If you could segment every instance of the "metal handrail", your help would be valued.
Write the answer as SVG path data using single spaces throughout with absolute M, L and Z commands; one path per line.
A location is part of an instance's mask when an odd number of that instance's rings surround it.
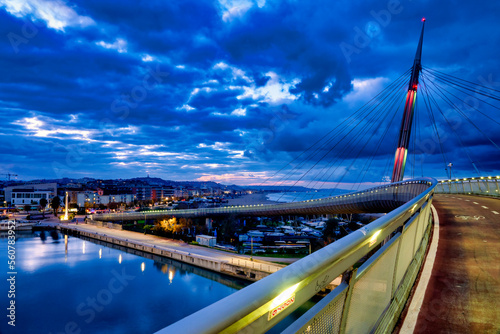
M 439 181 L 435 191 L 436 193 L 453 194 L 478 195 L 498 197 L 500 196 L 500 188 L 499 186 L 500 176 L 485 176 L 481 177 L 459 178 L 454 179 L 444 180 Z M 474 185 L 478 187 L 472 186 Z
M 172 333 L 214 333 L 225 332 L 230 333 L 243 330 L 247 332 L 262 332 L 272 327 L 315 294 L 318 290 L 327 286 L 334 278 L 347 271 L 360 259 L 371 251 L 393 232 L 401 226 L 419 210 L 430 199 L 437 183 L 436 179 L 425 178 L 428 188 L 420 194 L 399 207 L 362 228 L 300 260 L 257 282 L 157 332 L 161 334 Z M 277 316 L 271 320 L 266 317 L 273 302 L 289 290 L 294 288 L 294 302 Z

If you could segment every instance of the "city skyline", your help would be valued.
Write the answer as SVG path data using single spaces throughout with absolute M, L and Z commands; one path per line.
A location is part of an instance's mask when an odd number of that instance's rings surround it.
M 4 1 L 0 7 L 1 26 L 0 61 L 2 72 L 0 83 L 2 173 L 14 173 L 23 179 L 81 178 L 86 177 L 112 179 L 151 176 L 174 180 L 210 181 L 243 185 L 258 184 L 297 156 L 398 77 L 411 66 L 421 26 L 420 18 L 427 17 L 422 60 L 423 65 L 485 86 L 500 89 L 497 61 L 500 35 L 496 18 L 499 4 L 463 2 L 458 6 L 452 1 L 436 4 L 406 1 L 313 3 L 257 1 L 228 1 L 177 3 L 148 2 L 139 6 L 134 2 L 122 2 L 119 7 L 107 1 L 32 1 Z M 498 173 L 499 150 L 457 116 L 449 115 L 484 175 Z M 449 160 L 458 176 L 473 176 L 474 168 L 464 158 L 459 142 L 450 133 L 444 141 Z M 422 142 L 424 176 L 446 177 L 440 151 Z M 375 183 L 383 180 L 386 161 L 393 159 L 395 147 L 383 147 L 365 179 Z M 482 118 L 473 118 L 495 143 L 500 143 L 499 132 Z M 432 137 L 432 127 L 421 128 L 423 136 Z M 342 181 L 355 182 L 355 170 Z M 375 151 L 368 148 L 360 158 L 367 158 Z M 345 161 L 340 170 L 348 171 L 351 160 Z M 439 129 L 448 132 L 442 120 Z

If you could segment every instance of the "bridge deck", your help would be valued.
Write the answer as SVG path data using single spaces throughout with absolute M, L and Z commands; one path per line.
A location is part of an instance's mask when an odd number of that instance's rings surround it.
M 500 200 L 491 198 L 455 195 L 435 195 L 434 203 L 440 219 L 439 240 L 435 262 L 419 315 L 414 333 L 500 333 Z

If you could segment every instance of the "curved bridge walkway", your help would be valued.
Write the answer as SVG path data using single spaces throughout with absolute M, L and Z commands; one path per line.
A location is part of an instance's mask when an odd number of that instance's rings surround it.
M 433 203 L 437 210 L 440 219 L 438 248 L 432 272 L 415 328 L 413 333 L 500 333 L 500 199 L 461 195 L 439 195 L 435 194 Z
M 411 180 L 389 184 L 343 195 L 326 198 L 289 203 L 263 205 L 265 204 L 256 205 L 234 206 L 215 208 L 180 210 L 164 210 L 127 213 L 92 215 L 91 219 L 99 221 L 131 221 L 149 219 L 160 219 L 168 217 L 211 217 L 232 215 L 239 216 L 269 216 L 292 215 L 319 214 L 360 213 L 387 213 L 399 207 L 417 196 L 433 185 L 436 181 L 431 178 L 419 178 Z

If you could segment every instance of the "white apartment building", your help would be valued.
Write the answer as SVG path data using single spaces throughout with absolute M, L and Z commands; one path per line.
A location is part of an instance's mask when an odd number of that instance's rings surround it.
M 44 190 L 22 189 L 14 189 L 11 193 L 11 201 L 12 205 L 17 206 L 23 206 L 27 204 L 38 205 L 41 199 L 45 197 L 49 206 L 52 195 L 52 191 L 48 190 Z
M 121 203 L 121 202 L 129 204 L 133 202 L 136 198 L 136 196 L 132 194 L 126 194 L 104 195 L 100 195 L 96 192 L 87 191 L 85 192 L 79 192 L 77 195 L 77 203 L 79 207 L 84 207 L 86 202 L 91 205 L 95 204 L 97 205 L 101 204 L 106 205 L 110 203 Z

